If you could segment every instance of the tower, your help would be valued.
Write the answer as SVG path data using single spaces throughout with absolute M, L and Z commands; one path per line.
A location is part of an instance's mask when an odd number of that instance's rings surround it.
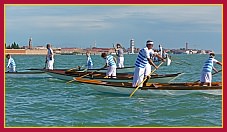
M 134 39 L 131 39 L 130 42 L 130 53 L 133 54 L 134 54 L 134 47 L 135 49 Z
M 29 38 L 28 49 L 32 49 L 32 38 L 31 37 Z
M 185 50 L 188 50 L 188 43 L 186 41 L 186 46 Z

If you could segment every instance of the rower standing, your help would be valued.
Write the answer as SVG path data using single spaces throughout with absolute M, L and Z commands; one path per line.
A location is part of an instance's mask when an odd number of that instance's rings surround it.
M 10 70 L 7 72 L 16 72 L 16 64 L 14 60 L 11 56 L 12 55 L 8 54 L 6 56 L 8 60 L 7 68 Z
M 114 47 L 115 49 L 116 54 L 118 58 L 117 61 L 117 67 L 120 68 L 124 68 L 124 56 L 123 52 L 124 54 L 123 49 L 121 45 L 121 44 L 118 43 L 116 44 L 117 48 Z
M 149 40 L 146 43 L 146 47 L 140 50 L 138 56 L 136 60 L 135 67 L 135 69 L 133 79 L 132 87 L 137 87 L 137 85 L 139 85 L 143 80 L 145 76 L 145 78 L 149 78 L 148 76 L 151 72 L 151 65 L 155 67 L 156 69 L 158 68 L 154 63 L 151 58 L 151 56 L 156 56 L 163 61 L 165 60 L 161 57 L 161 56 L 154 52 L 152 48 L 153 48 L 153 41 Z M 141 83 L 140 87 L 144 86 Z
M 45 69 L 53 70 L 54 58 L 54 54 L 52 48 L 51 49 L 51 44 L 47 44 L 46 46 L 47 50 L 46 60 L 47 68 Z
M 160 43 L 158 51 L 161 57 L 163 57 L 163 49 L 161 44 Z
M 201 84 L 199 85 L 203 86 L 205 83 L 209 85 L 207 86 L 211 86 L 212 78 L 212 73 L 211 75 L 212 69 L 216 72 L 218 72 L 217 69 L 212 65 L 215 63 L 220 65 L 221 67 L 222 65 L 223 64 L 215 59 L 215 54 L 212 52 L 211 52 L 209 57 L 205 62 L 202 69 L 200 80 Z
M 87 60 L 87 65 L 86 63 L 87 69 L 92 69 L 93 68 L 93 64 L 92 60 L 90 56 L 90 52 L 86 52 Z
M 106 68 L 107 67 L 106 77 L 104 78 L 116 78 L 116 58 L 111 55 L 107 55 L 106 53 L 102 53 L 101 56 L 103 58 L 106 60 L 106 63 L 104 67 L 102 68 Z

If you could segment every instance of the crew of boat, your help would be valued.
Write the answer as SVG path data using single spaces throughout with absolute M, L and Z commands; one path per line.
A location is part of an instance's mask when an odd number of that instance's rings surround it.
M 125 67 L 123 63 L 124 61 L 122 48 L 120 44 L 117 44 L 117 48 L 114 47 L 118 58 L 117 62 L 114 57 L 103 52 L 101 56 L 106 62 L 104 67 L 97 69 L 92 69 L 93 63 L 89 53 L 86 53 L 87 59 L 87 69 L 80 66 L 75 68 L 67 69 L 53 69 L 54 58 L 53 57 L 53 52 L 50 47 L 50 44 L 47 44 L 48 53 L 46 57 L 45 67 L 42 69 L 26 69 L 33 72 L 24 71 L 26 72 L 14 72 L 16 67 L 15 63 L 13 59 L 10 55 L 6 55 L 9 61 L 7 66 L 10 70 L 7 72 L 5 72 L 7 77 L 12 77 L 16 75 L 32 75 L 32 74 L 36 76 L 46 74 L 50 76 L 58 79 L 65 80 L 67 84 L 74 82 L 84 83 L 88 85 L 95 90 L 107 93 L 127 94 L 131 96 L 135 94 L 174 94 L 182 94 L 187 93 L 198 92 L 221 95 L 222 93 L 222 82 L 214 82 L 206 84 L 198 81 L 193 82 L 181 83 L 173 83 L 172 81 L 180 76 L 184 73 L 162 74 L 154 74 L 155 70 L 157 70 L 164 62 L 168 67 L 171 63 L 171 60 L 169 54 L 160 55 L 156 53 L 151 49 L 153 46 L 153 41 L 148 40 L 144 49 L 140 50 L 136 62 L 135 66 Z M 211 73 L 214 62 L 222 66 L 222 63 L 214 59 L 214 53 L 210 53 L 210 57 L 205 63 L 203 68 L 204 75 L 212 77 Z M 156 68 L 151 72 L 151 66 Z M 162 51 L 162 47 L 159 45 L 160 51 Z M 216 73 L 221 72 L 214 69 Z M 146 69 L 149 73 L 149 76 L 146 71 Z M 159 63 L 158 67 L 156 64 Z
M 30 77 L 51 77 L 63 80 L 70 83 L 77 82 L 84 83 L 88 86 L 98 91 L 106 93 L 123 94 L 130 95 L 135 88 L 136 87 L 132 87 L 132 83 L 133 73 L 132 73 L 134 66 L 131 67 L 117 68 L 117 74 L 116 78 L 105 78 L 106 73 L 105 72 L 106 69 L 80 69 L 76 68 L 72 70 L 73 69 L 56 69 L 52 70 L 44 69 L 26 69 L 30 71 L 18 72 L 5 72 L 7 77 L 21 77 L 25 76 Z M 209 94 L 222 95 L 222 82 L 212 82 L 212 87 L 204 86 L 200 86 L 198 82 L 182 83 L 177 83 L 172 81 L 185 73 L 174 73 L 172 74 L 152 74 L 145 86 L 139 88 L 135 94 L 138 95 L 150 95 L 155 94 L 174 95 L 178 95 L 187 94 L 195 92 L 205 93 Z

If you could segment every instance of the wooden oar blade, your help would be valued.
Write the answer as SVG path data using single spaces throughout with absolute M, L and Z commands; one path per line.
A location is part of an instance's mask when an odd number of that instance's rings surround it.
M 68 84 L 72 82 L 76 80 L 73 80 L 75 79 L 71 80 L 65 83 Z

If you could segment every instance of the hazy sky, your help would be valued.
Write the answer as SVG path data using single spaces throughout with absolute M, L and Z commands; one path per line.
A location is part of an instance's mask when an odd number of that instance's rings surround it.
M 189 45 L 189 48 L 204 49 L 214 50 L 217 54 L 222 52 L 222 5 L 189 5 L 125 5 L 113 5 L 109 6 L 105 5 L 84 5 L 80 6 L 76 5 L 60 5 L 43 5 L 45 6 L 38 5 L 34 6 L 28 5 L 6 5 L 6 15 L 5 19 L 6 25 L 6 43 L 11 44 L 15 42 L 22 46 L 27 45 L 30 37 L 32 36 L 33 46 L 44 46 L 48 43 L 50 43 L 55 47 L 75 47 L 86 48 L 94 45 L 95 41 L 97 47 L 112 47 L 112 43 L 121 43 L 125 48 L 129 48 L 130 39 L 134 38 L 136 47 L 141 48 L 145 47 L 145 42 L 149 39 L 153 40 L 156 49 L 160 43 L 165 48 L 184 48 L 186 41 Z

